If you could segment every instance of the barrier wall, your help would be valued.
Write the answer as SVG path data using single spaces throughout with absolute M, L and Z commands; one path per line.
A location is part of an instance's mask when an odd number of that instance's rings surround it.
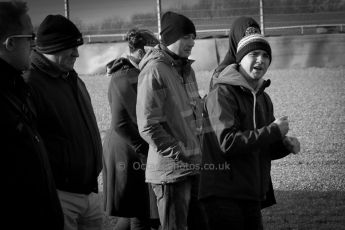
M 271 45 L 273 56 L 273 60 L 270 68 L 277 69 L 316 67 L 332 67 L 345 66 L 345 34 L 323 34 L 319 35 L 290 36 L 278 37 L 269 37 L 267 38 Z M 78 73 L 83 74 L 101 74 L 105 73 L 105 67 L 106 63 L 128 51 L 127 43 L 101 43 L 99 44 L 85 44 L 79 48 L 79 52 L 80 56 L 77 61 L 75 68 Z M 197 71 L 212 71 L 224 57 L 227 51 L 229 42 L 227 38 L 222 39 L 214 39 L 196 40 L 196 44 L 192 51 L 190 58 L 195 60 L 192 67 Z

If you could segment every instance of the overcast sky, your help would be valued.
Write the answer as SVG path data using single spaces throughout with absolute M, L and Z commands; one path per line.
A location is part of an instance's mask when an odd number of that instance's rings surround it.
M 86 24 L 100 22 L 107 18 L 116 16 L 117 17 L 129 20 L 132 15 L 136 13 L 140 13 L 155 12 L 156 6 L 156 0 L 69 0 L 70 8 L 70 19 L 80 18 Z M 38 25 L 48 14 L 60 14 L 64 15 L 64 0 L 26 0 L 29 8 L 29 14 L 34 25 Z M 163 9 L 169 7 L 173 6 L 181 2 L 191 4 L 199 1 L 197 0 L 161 0 Z

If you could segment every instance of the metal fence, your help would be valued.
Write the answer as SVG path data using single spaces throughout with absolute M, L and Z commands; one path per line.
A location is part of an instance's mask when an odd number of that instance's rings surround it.
M 345 33 L 345 2 L 336 0 L 330 1 L 325 0 L 322 2 L 329 2 L 319 6 L 310 6 L 310 1 L 298 0 L 275 0 L 188 0 L 160 0 L 162 13 L 171 10 L 183 14 L 190 18 L 196 26 L 198 38 L 223 37 L 228 35 L 231 23 L 239 16 L 249 16 L 253 18 L 263 25 L 265 36 L 299 35 L 322 33 Z M 129 23 L 107 22 L 108 26 L 104 25 L 97 29 L 82 29 L 86 42 L 110 42 L 123 41 L 128 30 L 134 27 L 148 29 L 157 34 L 158 30 L 157 10 L 156 1 L 152 0 L 152 13 L 147 13 L 134 15 Z M 333 9 L 336 1 L 340 7 Z M 320 9 L 321 6 L 324 10 Z

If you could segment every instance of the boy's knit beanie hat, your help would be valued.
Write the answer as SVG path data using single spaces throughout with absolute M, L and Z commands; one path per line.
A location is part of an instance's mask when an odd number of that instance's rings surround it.
M 270 62 L 272 61 L 272 57 L 271 48 L 268 42 L 263 35 L 262 35 L 256 32 L 258 31 L 254 29 L 251 28 L 253 27 L 248 27 L 250 28 L 247 28 L 245 36 L 239 41 L 237 48 L 236 58 L 236 62 L 239 63 L 245 55 L 252 51 L 257 50 L 262 50 L 266 51 L 269 56 L 270 60 Z
M 83 40 L 82 35 L 76 26 L 68 19 L 61 15 L 48 15 L 43 21 L 38 28 L 36 46 L 37 50 L 42 53 L 49 54 L 55 53 L 60 51 L 79 46 L 83 44 Z
M 168 11 L 162 16 L 161 23 L 161 41 L 164 45 L 168 46 L 173 43 L 175 42 L 182 37 L 189 34 L 194 34 L 195 38 L 196 36 L 196 30 L 194 25 L 192 21 L 188 18 L 183 15 Z

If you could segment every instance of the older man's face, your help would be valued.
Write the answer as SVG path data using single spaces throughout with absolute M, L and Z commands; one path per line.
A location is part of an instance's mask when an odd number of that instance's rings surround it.
M 191 54 L 192 49 L 194 46 L 195 42 L 195 38 L 194 34 L 189 34 L 184 36 L 175 42 L 168 46 L 168 49 L 177 55 L 184 58 L 188 58 Z
M 61 70 L 65 72 L 67 72 L 73 70 L 76 59 L 79 57 L 78 47 L 75 47 L 68 49 L 55 53 L 54 54 L 55 58 L 56 56 L 56 63 Z

